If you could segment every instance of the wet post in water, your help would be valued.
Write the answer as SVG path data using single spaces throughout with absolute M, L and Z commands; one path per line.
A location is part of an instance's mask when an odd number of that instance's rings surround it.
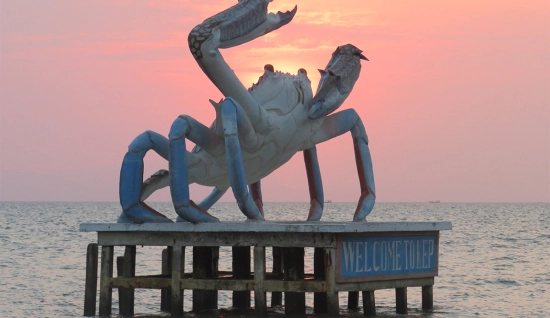
M 117 257 L 117 276 L 121 277 L 130 278 L 135 277 L 135 264 L 136 246 L 126 246 L 124 256 Z M 134 288 L 118 288 L 119 298 L 119 311 L 120 315 L 125 316 L 134 316 Z
M 218 272 L 219 247 L 209 247 L 195 246 L 193 249 L 193 278 L 197 279 L 204 278 L 218 278 Z M 207 309 L 217 309 L 218 294 L 218 290 L 205 290 L 193 289 L 193 311 L 199 311 Z
M 283 248 L 284 279 L 287 281 L 298 281 L 304 279 L 304 248 L 296 247 L 292 247 L 288 248 Z M 305 292 L 285 292 L 285 315 L 300 314 L 305 314 Z
M 264 283 L 266 275 L 265 247 L 265 246 L 254 246 L 254 277 L 255 285 L 254 289 L 255 307 L 256 314 L 259 316 L 265 316 L 267 312 L 267 308 L 266 293 L 264 289 Z
M 408 288 L 405 287 L 401 288 L 397 288 L 395 289 L 396 301 L 396 313 L 399 314 L 407 314 L 407 289 Z
M 348 310 L 354 310 L 358 308 L 359 298 L 359 292 L 357 291 L 352 291 L 348 292 Z
M 233 279 L 250 279 L 251 275 L 251 269 L 250 265 L 251 255 L 249 246 L 233 246 L 232 249 L 232 254 L 233 256 L 232 261 Z M 250 308 L 250 303 L 251 299 L 250 295 L 250 291 L 233 291 L 233 307 L 240 308 Z
M 172 271 L 172 247 L 168 245 L 167 249 L 163 249 L 162 254 L 162 269 L 161 271 L 162 275 L 170 276 Z M 171 288 L 162 288 L 161 291 L 161 311 L 170 312 L 171 310 Z
M 425 310 L 432 310 L 433 308 L 433 285 L 429 285 L 427 286 L 422 286 L 422 309 Z
M 374 291 L 363 291 L 362 293 L 363 301 L 364 315 L 367 316 L 376 316 L 375 299 Z
M 180 282 L 184 275 L 185 261 L 185 246 L 173 246 L 172 255 L 172 275 L 171 304 L 171 317 L 178 317 L 183 316 L 183 299 L 184 291 L 180 287 Z
M 96 306 L 97 286 L 98 264 L 98 245 L 95 243 L 90 243 L 87 248 L 86 267 L 85 297 L 84 304 L 84 316 L 95 316 Z
M 101 316 L 107 316 L 111 315 L 112 308 L 112 288 L 108 285 L 110 284 L 110 280 L 113 276 L 113 246 L 102 246 L 101 263 L 100 286 L 99 314 Z
M 324 253 L 324 248 L 314 248 L 314 279 L 319 280 L 325 280 L 325 274 Z M 322 292 L 314 292 L 314 313 L 326 313 L 327 311 L 326 293 Z
M 280 247 L 272 247 L 273 268 L 272 273 L 273 275 L 278 277 L 282 277 L 283 272 L 282 257 L 282 248 Z M 272 292 L 271 301 L 271 306 L 273 307 L 282 305 L 282 292 Z

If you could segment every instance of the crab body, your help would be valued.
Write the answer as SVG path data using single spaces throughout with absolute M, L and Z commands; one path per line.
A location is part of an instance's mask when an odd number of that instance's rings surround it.
M 238 4 L 206 20 L 193 29 L 189 36 L 190 51 L 200 67 L 225 97 L 218 103 L 210 101 L 216 110 L 216 119 L 210 128 L 183 114 L 174 121 L 167 138 L 149 130 L 134 139 L 123 161 L 120 180 L 120 200 L 123 211 L 118 221 L 139 223 L 150 222 L 172 222 L 168 218 L 147 206 L 143 201 L 156 190 L 169 186 L 178 221 L 201 222 L 218 222 L 207 210 L 231 187 L 242 213 L 250 220 L 264 220 L 260 181 L 288 161 L 298 152 L 303 151 L 310 192 L 310 208 L 308 220 L 320 220 L 323 208 L 323 190 L 315 145 L 348 132 L 352 135 L 361 190 L 361 194 L 353 220 L 362 222 L 372 209 L 375 201 L 374 180 L 367 135 L 361 120 L 354 110 L 346 110 L 332 114 L 347 98 L 359 76 L 361 59 L 367 60 L 355 46 L 348 44 L 338 47 L 324 70 L 320 70 L 321 78 L 315 97 L 305 70 L 299 69 L 296 75 L 275 71 L 272 65 L 266 65 L 258 83 L 246 90 L 221 55 L 219 49 L 236 46 L 268 33 L 290 22 L 296 13 L 296 8 L 285 13 L 267 14 L 268 0 L 241 0 Z M 143 159 L 148 150 L 153 150 L 168 161 L 169 171 L 161 170 L 143 182 Z M 191 182 L 214 187 L 213 193 L 197 205 L 190 199 L 188 186 Z M 191 152 L 186 151 L 186 139 L 197 145 Z
M 249 89 L 250 94 L 268 114 L 270 129 L 263 133 L 256 132 L 257 143 L 248 148 L 242 148 L 242 155 L 246 180 L 250 183 L 254 183 L 264 178 L 288 161 L 299 151 L 310 148 L 312 144 L 310 138 L 312 130 L 317 130 L 324 119 L 312 121 L 308 119 L 305 106 L 312 98 L 311 84 L 306 74 L 300 72 L 296 75 L 278 72 L 272 72 L 266 69 L 258 82 Z M 189 169 L 189 184 L 194 182 L 206 186 L 216 186 L 222 188 L 230 187 L 225 153 L 221 151 L 214 151 L 210 153 L 198 146 L 191 151 L 201 159 L 200 167 Z M 218 136 L 223 137 L 223 129 L 220 117 L 211 127 Z M 215 104 L 216 109 L 222 104 Z

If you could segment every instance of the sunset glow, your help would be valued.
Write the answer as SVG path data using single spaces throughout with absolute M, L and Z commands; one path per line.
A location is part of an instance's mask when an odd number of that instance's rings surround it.
M 362 73 L 351 95 L 340 110 L 354 108 L 363 119 L 370 142 L 379 201 L 405 201 L 550 201 L 550 6 L 549 1 L 434 1 L 275 0 L 268 9 L 273 12 L 290 10 L 298 4 L 298 13 L 291 23 L 263 37 L 235 48 L 222 50 L 222 54 L 246 88 L 258 80 L 266 63 L 278 70 L 295 74 L 300 67 L 307 70 L 314 92 L 320 77 L 317 69 L 323 69 L 337 46 L 352 42 L 370 61 L 362 61 Z M 218 100 L 223 97 L 197 66 L 187 47 L 187 33 L 199 22 L 234 4 L 237 0 L 180 1 L 70 0 L 32 1 L 0 0 L 0 200 L 89 201 L 117 201 L 120 163 L 130 141 L 141 132 L 150 129 L 166 135 L 175 117 L 186 113 L 209 126 L 216 114 L 207 99 Z M 351 139 L 347 134 L 318 147 L 326 199 L 355 202 L 360 196 Z M 299 153 L 285 166 L 263 182 L 265 201 L 309 201 L 303 158 Z M 146 175 L 168 166 L 163 160 L 151 153 L 146 159 Z M 207 191 L 195 186 L 192 193 L 199 202 Z M 151 200 L 169 200 L 168 190 L 153 196 Z M 222 201 L 235 200 L 228 191 Z

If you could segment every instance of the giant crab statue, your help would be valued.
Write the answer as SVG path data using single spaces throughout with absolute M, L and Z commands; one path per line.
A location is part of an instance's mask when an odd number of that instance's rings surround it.
M 352 108 L 332 114 L 347 98 L 360 74 L 360 59 L 367 60 L 355 46 L 348 44 L 337 47 L 324 71 L 320 69 L 321 77 L 316 94 L 312 94 L 311 83 L 305 70 L 301 69 L 294 75 L 279 72 L 267 64 L 257 83 L 246 89 L 223 59 L 219 49 L 237 46 L 275 30 L 290 22 L 296 13 L 296 7 L 290 12 L 267 13 L 268 0 L 240 0 L 236 5 L 207 19 L 192 30 L 188 38 L 191 53 L 202 70 L 225 97 L 218 103 L 211 101 L 216 111 L 216 118 L 210 129 L 186 114 L 179 116 L 172 125 L 167 138 L 153 131 L 146 131 L 133 140 L 123 161 L 120 176 L 120 201 L 123 211 L 118 220 L 119 223 L 172 222 L 170 219 L 146 205 L 143 201 L 158 189 L 169 186 L 174 207 L 178 215 L 177 221 L 200 222 L 218 222 L 217 218 L 206 212 L 231 187 L 240 209 L 249 220 L 264 220 L 260 181 L 288 161 L 299 151 L 303 151 L 310 194 L 310 209 L 307 221 L 316 221 L 321 218 L 324 204 L 321 176 L 317 158 L 316 145 L 348 132 L 352 135 L 361 193 L 353 221 L 363 221 L 373 208 L 375 201 L 375 189 L 371 158 L 365 129 L 357 113 Z M 151 149 L 168 161 L 169 171 L 161 170 L 143 183 L 144 156 Z M 196 182 L 201 185 L 214 187 L 212 193 L 197 205 L 190 199 L 189 184 Z M 186 150 L 186 139 L 197 145 L 191 152 Z

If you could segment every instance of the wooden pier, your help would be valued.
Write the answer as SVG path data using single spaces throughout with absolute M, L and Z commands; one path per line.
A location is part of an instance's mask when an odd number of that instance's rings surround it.
M 111 315 L 113 287 L 119 290 L 120 315 L 131 316 L 134 310 L 134 288 L 161 289 L 161 309 L 171 312 L 172 316 L 184 315 L 183 300 L 184 290 L 193 290 L 193 311 L 217 308 L 218 290 L 233 290 L 233 307 L 249 309 L 251 300 L 250 293 L 254 292 L 254 309 L 257 315 L 265 317 L 267 310 L 266 291 L 271 293 L 272 306 L 281 305 L 284 292 L 285 315 L 305 314 L 305 292 L 314 292 L 314 312 L 338 315 L 340 308 L 338 292 L 348 292 L 348 309 L 358 309 L 359 292 L 362 292 L 364 314 L 369 317 L 376 314 L 374 290 L 395 288 L 397 314 L 407 314 L 407 287 L 422 287 L 422 310 L 433 309 L 433 284 L 438 272 L 439 231 L 451 229 L 451 222 L 393 222 L 389 223 L 307 222 L 222 222 L 205 224 L 178 223 L 170 224 L 81 224 L 80 231 L 98 233 L 98 242 L 88 245 L 84 316 L 95 316 L 96 310 L 98 263 L 100 267 L 99 316 Z M 136 245 L 166 247 L 162 254 L 163 263 L 160 275 L 135 276 Z M 232 247 L 232 272 L 218 271 L 219 246 Z M 304 252 L 305 247 L 314 248 L 313 273 L 305 273 Z M 184 273 L 185 248 L 193 248 L 193 273 Z M 114 246 L 125 246 L 124 256 L 116 259 L 118 275 L 114 277 L 113 264 Z M 273 271 L 266 272 L 266 247 L 272 247 Z M 99 246 L 101 246 L 101 260 L 98 262 Z M 252 256 L 254 269 L 249 268 Z

